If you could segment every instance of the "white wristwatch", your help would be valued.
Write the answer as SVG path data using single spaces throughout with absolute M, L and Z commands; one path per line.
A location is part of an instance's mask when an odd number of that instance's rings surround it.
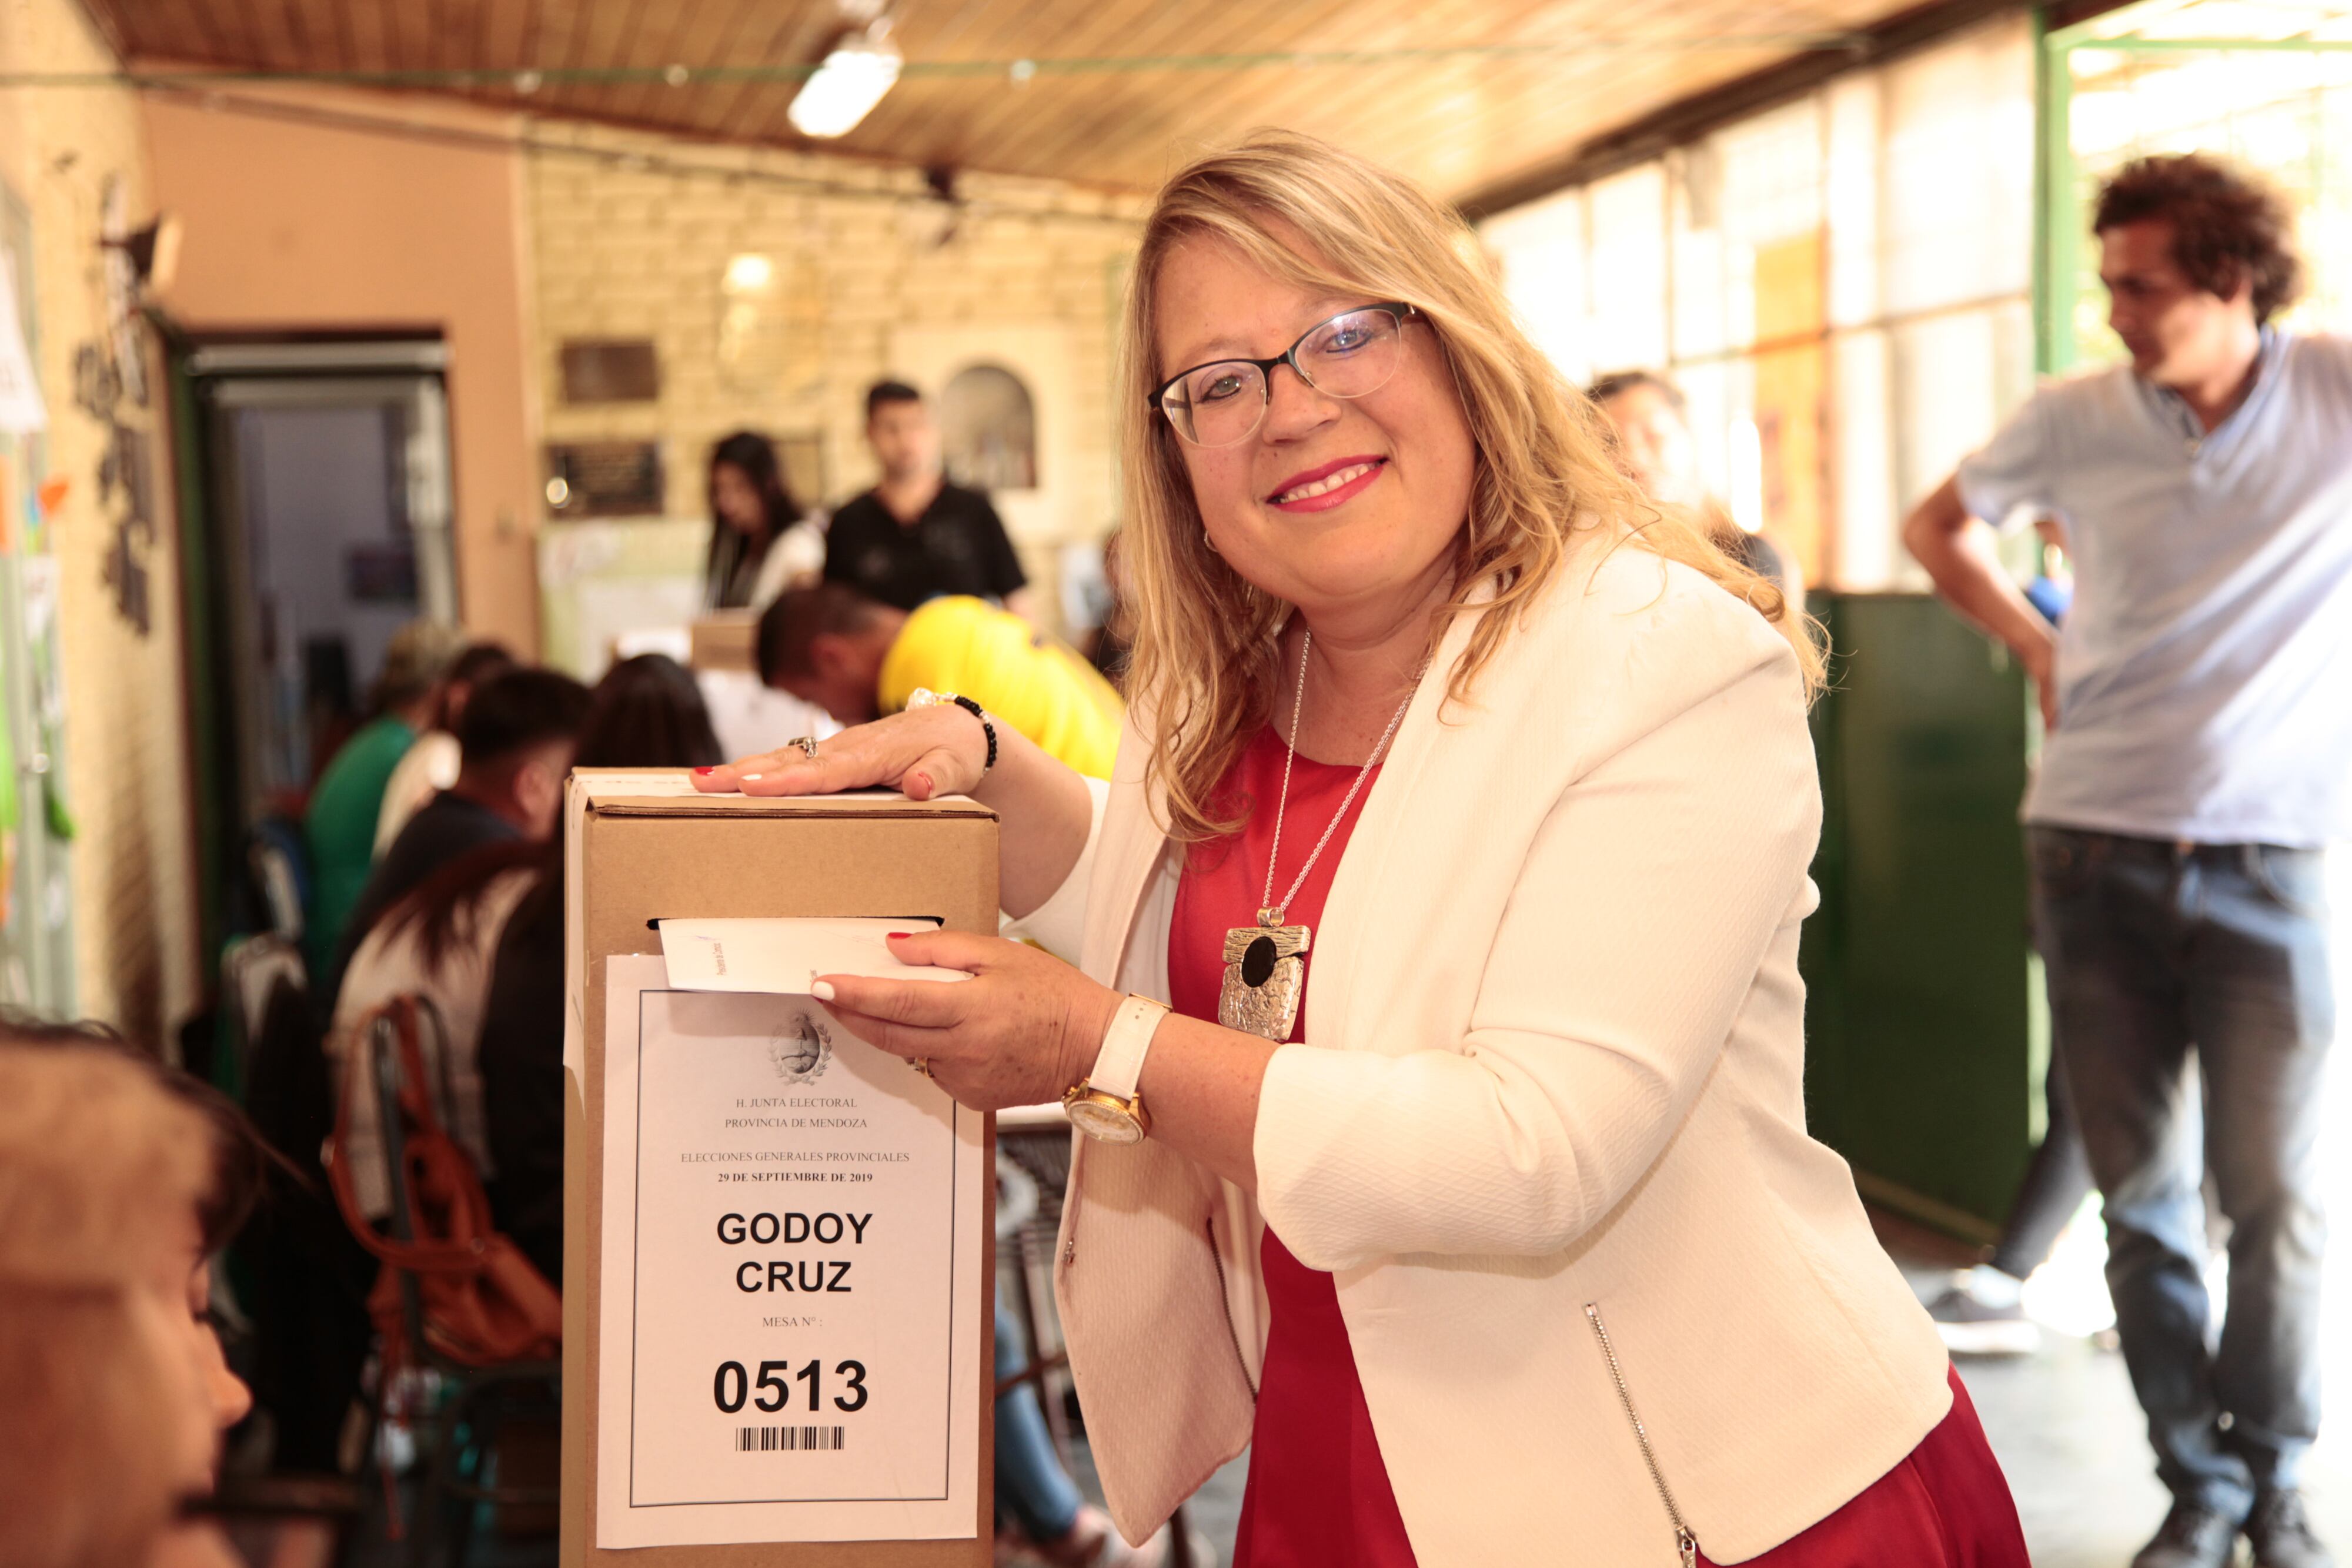
M 1145 1058 L 1160 1021 L 1171 1009 L 1150 998 L 1129 995 L 1122 1000 L 1105 1036 L 1094 1067 L 1087 1079 L 1068 1090 L 1064 1096 L 1065 1110 L 1073 1124 L 1089 1136 L 1111 1144 L 1130 1145 L 1140 1142 L 1150 1134 L 1150 1118 L 1137 1086 Z

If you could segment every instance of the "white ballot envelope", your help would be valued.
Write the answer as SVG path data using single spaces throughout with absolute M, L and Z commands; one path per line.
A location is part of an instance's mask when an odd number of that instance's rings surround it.
M 882 934 L 930 923 L 881 920 L 662 920 L 664 955 L 607 957 L 596 1544 L 600 1547 L 973 1538 L 979 1515 L 977 1447 L 984 1368 L 978 1365 L 986 1172 L 982 1114 L 964 1109 L 904 1061 L 852 1035 L 805 994 L 812 976 L 834 972 L 952 980 L 967 976 L 902 966 L 888 955 Z
M 971 977 L 963 971 L 900 963 L 891 953 L 886 937 L 892 933 L 928 933 L 938 929 L 937 920 L 919 917 L 901 919 L 859 918 L 661 919 L 657 923 L 670 986 L 686 990 L 808 994 L 813 981 L 821 974 L 940 982 L 965 981 Z

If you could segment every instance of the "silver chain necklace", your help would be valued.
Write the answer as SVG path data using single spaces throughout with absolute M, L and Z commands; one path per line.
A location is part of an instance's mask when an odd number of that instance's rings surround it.
M 1311 927 L 1286 925 L 1283 917 L 1398 729 L 1427 667 L 1425 661 L 1404 701 L 1397 708 L 1297 876 L 1278 904 L 1272 897 L 1301 713 L 1312 630 L 1303 636 L 1284 774 L 1261 907 L 1255 925 L 1229 929 L 1224 945 L 1225 969 L 1219 1007 L 1221 1024 L 1281 1042 L 1288 1040 L 1302 996 L 1305 956 L 1311 944 Z

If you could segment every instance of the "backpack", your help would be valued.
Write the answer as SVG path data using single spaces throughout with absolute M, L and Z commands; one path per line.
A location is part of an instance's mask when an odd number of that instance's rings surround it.
M 495 1229 L 486 1192 L 470 1159 L 446 1131 L 421 1037 L 432 1005 L 411 994 L 386 1001 L 357 1031 L 329 1148 L 328 1171 L 345 1224 L 383 1265 L 368 1304 L 383 1345 L 384 1384 L 428 1355 L 473 1368 L 551 1359 L 561 1351 L 561 1295 L 509 1237 Z M 374 1092 L 388 1071 L 397 1085 L 395 1104 L 384 1108 L 385 1120 L 397 1116 L 402 1168 L 394 1180 L 395 1227 L 410 1232 L 406 1238 L 379 1230 L 363 1214 L 354 1192 L 350 1135 L 351 1106 L 357 1093 Z M 414 1322 L 407 1281 L 415 1281 Z M 388 1145 L 396 1129 L 379 1129 Z

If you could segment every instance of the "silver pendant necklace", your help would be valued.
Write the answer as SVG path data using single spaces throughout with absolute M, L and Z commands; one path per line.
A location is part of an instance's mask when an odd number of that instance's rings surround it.
M 1288 1041 L 1303 994 L 1305 958 L 1312 941 L 1311 927 L 1285 924 L 1285 914 L 1394 735 L 1413 696 L 1412 690 L 1398 707 L 1309 855 L 1278 904 L 1272 895 L 1303 698 L 1312 630 L 1304 634 L 1282 786 L 1262 902 L 1255 925 L 1228 929 L 1223 948 L 1225 966 L 1219 1004 L 1219 1022 L 1225 1027 L 1255 1034 L 1278 1043 Z

